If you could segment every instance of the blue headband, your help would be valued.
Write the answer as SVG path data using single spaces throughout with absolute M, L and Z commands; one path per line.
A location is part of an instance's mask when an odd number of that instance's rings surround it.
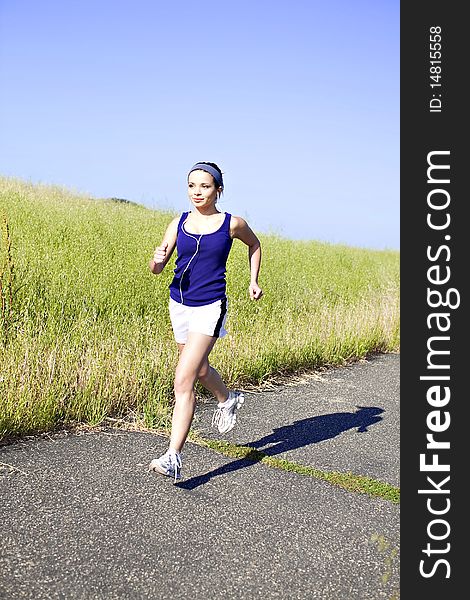
M 191 169 L 188 174 L 189 175 L 192 171 L 197 170 L 203 170 L 207 172 L 212 175 L 219 188 L 220 187 L 223 187 L 223 180 L 222 176 L 219 171 L 210 165 L 202 163 L 196 163 Z

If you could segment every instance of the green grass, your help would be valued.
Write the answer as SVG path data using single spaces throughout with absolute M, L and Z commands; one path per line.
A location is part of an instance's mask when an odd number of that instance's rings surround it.
M 130 416 L 148 427 L 168 426 L 177 353 L 168 313 L 168 292 L 175 256 L 160 277 L 151 274 L 147 265 L 173 213 L 154 211 L 133 203 L 91 198 L 56 187 L 32 184 L 8 178 L 0 178 L 0 222 L 2 229 L 0 260 L 1 325 L 0 330 L 0 436 L 47 430 L 79 422 L 98 425 L 106 416 Z M 246 246 L 236 239 L 227 266 L 227 288 L 229 299 L 228 336 L 216 344 L 210 358 L 229 386 L 261 383 L 271 376 L 342 363 L 379 351 L 396 351 L 399 347 L 399 252 L 377 251 L 316 242 L 295 242 L 272 235 L 260 235 L 263 253 L 260 283 L 265 295 L 258 303 L 248 298 L 249 269 Z
M 271 467 L 323 480 L 351 492 L 362 493 L 375 497 L 379 497 L 396 504 L 400 501 L 400 489 L 387 483 L 366 476 L 330 471 L 325 471 L 302 465 L 283 459 L 272 457 L 263 452 L 247 446 L 240 446 L 221 440 L 211 440 L 197 437 L 192 440 L 201 445 L 212 449 L 227 457 L 247 460 L 264 464 Z

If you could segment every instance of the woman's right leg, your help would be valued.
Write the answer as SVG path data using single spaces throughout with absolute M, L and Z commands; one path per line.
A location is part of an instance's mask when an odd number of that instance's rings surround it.
M 219 431 L 223 433 L 230 430 L 235 423 L 235 411 L 243 402 L 243 393 L 238 393 L 230 395 L 218 372 L 209 364 L 208 357 L 215 343 L 217 338 L 197 333 L 190 333 L 186 344 L 178 343 L 179 359 L 175 374 L 174 390 L 175 394 L 175 405 L 173 411 L 169 450 L 161 457 L 152 461 L 149 468 L 165 475 L 175 475 L 175 480 L 180 477 L 181 461 L 179 457 L 187 438 L 194 414 L 195 402 L 194 385 L 197 379 L 214 394 L 219 401 L 217 413 L 219 417 L 217 423 Z M 222 407 L 223 402 L 230 406 Z
M 227 399 L 229 391 L 216 369 L 210 365 L 208 358 L 207 358 L 200 368 L 197 377 L 198 381 L 209 391 L 214 395 L 218 402 L 223 402 Z M 177 343 L 180 356 L 185 347 L 185 344 Z
M 194 386 L 202 367 L 206 365 L 208 356 L 217 339 L 207 335 L 191 332 L 185 345 L 180 351 L 180 355 L 175 374 L 174 388 L 175 396 L 175 404 L 172 419 L 172 428 L 170 440 L 170 448 L 180 453 L 183 447 L 190 429 L 194 413 L 195 405 Z

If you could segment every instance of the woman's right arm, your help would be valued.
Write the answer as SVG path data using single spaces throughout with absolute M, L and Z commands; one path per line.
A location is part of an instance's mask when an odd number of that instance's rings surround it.
M 155 250 L 153 258 L 150 260 L 149 267 L 152 273 L 156 274 L 160 274 L 171 257 L 172 254 L 176 245 L 177 231 L 179 219 L 181 217 L 175 217 L 168 226 L 161 243 Z

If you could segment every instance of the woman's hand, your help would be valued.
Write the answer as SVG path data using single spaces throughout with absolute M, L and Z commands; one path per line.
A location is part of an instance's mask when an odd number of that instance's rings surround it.
M 166 261 L 167 255 L 168 243 L 165 241 L 162 245 L 156 248 L 153 258 L 154 263 L 158 265 L 158 264 L 162 264 Z
M 170 223 L 167 228 L 160 246 L 156 247 L 153 257 L 149 262 L 149 268 L 153 274 L 160 274 L 171 257 L 176 245 L 177 233 L 177 229 L 179 217 L 175 217 Z
M 249 287 L 249 291 L 250 297 L 252 300 L 256 300 L 260 299 L 263 293 L 261 288 L 259 287 L 257 283 L 251 283 Z

